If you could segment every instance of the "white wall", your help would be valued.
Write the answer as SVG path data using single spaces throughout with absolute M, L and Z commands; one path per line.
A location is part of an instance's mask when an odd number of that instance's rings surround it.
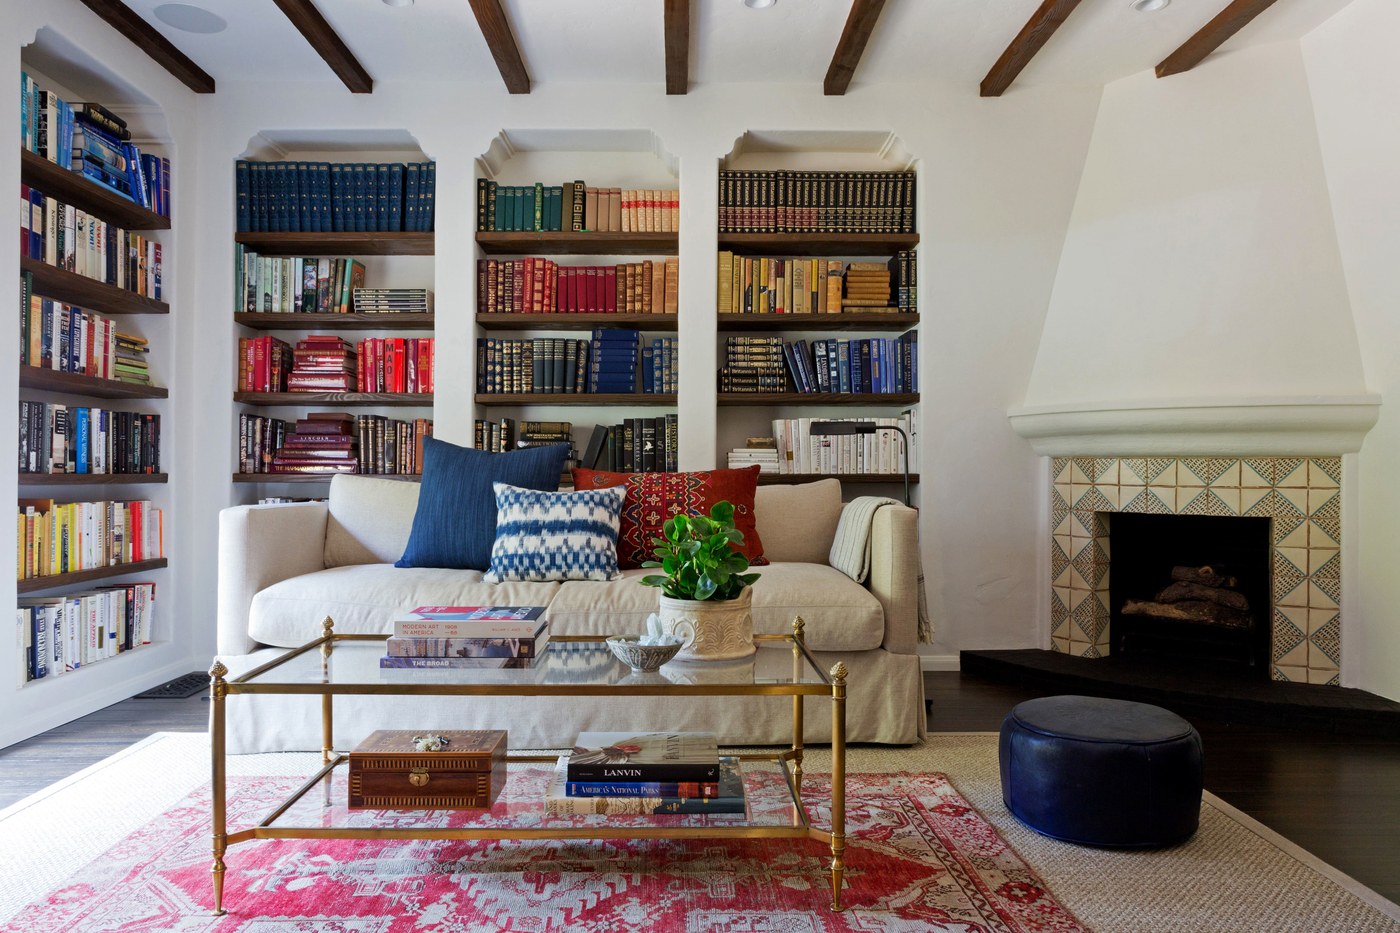
M 1112 400 L 1337 395 L 1359 392 L 1364 384 L 1300 50 L 1295 42 L 1213 56 L 1192 72 L 1159 81 L 1150 71 L 1109 84 L 1104 92 L 1027 397 L 1027 406 Z
M 1393 406 L 1400 394 L 1400 211 L 1400 88 L 1394 73 L 1393 37 L 1400 33 L 1400 7 L 1391 0 L 1357 0 L 1305 38 L 1302 45 L 1324 166 L 1367 384 L 1384 398 L 1379 422 L 1367 437 L 1359 456 L 1359 484 L 1349 518 L 1358 542 L 1358 558 L 1347 568 L 1353 582 L 1345 594 L 1345 613 L 1360 615 L 1361 640 L 1346 646 L 1360 660 L 1360 686 L 1400 700 L 1400 577 L 1395 564 L 1400 551 L 1400 487 L 1395 478 L 1400 458 L 1400 410 Z
M 196 380 L 188 389 L 209 425 L 231 425 L 236 418 L 229 391 L 234 379 L 230 309 L 233 163 L 253 134 L 266 130 L 403 128 L 438 162 L 436 291 L 440 361 L 470 352 L 474 339 L 474 162 L 503 128 L 650 129 L 679 161 L 683 211 L 680 235 L 683 356 L 681 374 L 682 468 L 713 467 L 716 174 L 718 161 L 745 130 L 857 129 L 894 132 L 921 161 L 920 189 L 923 431 L 922 489 L 924 556 L 938 632 L 938 654 L 966 647 L 1021 647 L 1037 639 L 1037 462 L 1006 424 L 1005 410 L 1023 396 L 1099 97 L 1097 89 L 1023 89 L 1000 100 L 980 100 L 971 88 L 897 86 L 863 89 L 841 98 L 823 98 L 819 86 L 707 86 L 682 97 L 665 97 L 657 86 L 542 86 L 528 96 L 509 96 L 498 86 L 378 84 L 372 96 L 354 96 L 326 86 L 296 89 L 224 82 L 205 112 L 199 203 L 198 298 L 187 310 L 199 331 Z M 199 504 L 188 512 L 199 620 L 212 648 L 217 510 L 239 495 L 228 483 L 233 448 L 212 436 Z M 439 367 L 436 417 L 447 440 L 467 441 L 470 369 Z

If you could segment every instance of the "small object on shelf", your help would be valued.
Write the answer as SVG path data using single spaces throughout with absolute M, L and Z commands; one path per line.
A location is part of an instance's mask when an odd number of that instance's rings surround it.
M 408 730 L 379 730 L 364 740 L 349 755 L 349 808 L 409 810 L 434 809 L 489 809 L 505 784 L 507 732 L 502 730 L 458 730 L 429 734 Z
M 664 664 L 671 660 L 681 648 L 682 642 L 673 636 L 665 636 L 671 639 L 670 643 L 654 644 L 642 644 L 638 636 L 611 636 L 605 639 L 610 649 L 616 657 L 635 671 L 644 672 L 656 671 Z

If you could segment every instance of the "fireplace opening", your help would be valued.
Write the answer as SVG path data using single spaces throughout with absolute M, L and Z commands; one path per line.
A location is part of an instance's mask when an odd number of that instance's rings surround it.
M 1245 676 L 1269 677 L 1271 622 L 1271 519 L 1263 518 L 1116 513 L 1108 516 L 1110 541 L 1109 556 L 1111 649 L 1114 654 L 1221 662 Z

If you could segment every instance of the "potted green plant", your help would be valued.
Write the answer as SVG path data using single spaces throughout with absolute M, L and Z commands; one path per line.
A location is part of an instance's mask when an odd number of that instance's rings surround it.
M 659 615 L 662 629 L 684 641 L 677 660 L 729 660 L 751 656 L 756 651 L 752 637 L 752 585 L 760 576 L 749 572 L 748 558 L 734 546 L 743 543 L 743 535 L 734 525 L 734 506 L 723 500 L 712 506 L 709 515 L 675 515 L 664 523 L 661 537 L 652 539 L 654 559 L 643 563 L 644 567 L 661 569 L 663 573 L 643 576 L 641 584 L 660 588 Z

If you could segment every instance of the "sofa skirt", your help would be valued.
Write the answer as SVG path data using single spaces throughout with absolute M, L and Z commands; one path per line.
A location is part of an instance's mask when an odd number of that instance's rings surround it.
M 589 697 L 337 696 L 334 701 L 333 738 L 336 750 L 348 751 L 376 729 L 438 730 L 461 729 L 507 729 L 511 748 L 569 748 L 580 731 L 713 731 L 724 745 L 788 745 L 792 739 L 792 702 L 788 696 L 656 697 Z M 861 652 L 819 652 L 813 654 L 826 671 L 839 660 L 848 667 L 847 741 L 902 745 L 920 742 L 926 731 L 922 674 L 918 656 L 893 654 L 879 649 Z M 226 748 L 231 754 L 320 750 L 322 733 L 319 695 L 230 695 L 226 703 Z M 811 695 L 804 700 L 805 742 L 826 744 L 831 738 L 831 700 Z M 230 669 L 230 680 L 276 657 L 283 649 L 264 649 L 248 655 L 221 658 Z

